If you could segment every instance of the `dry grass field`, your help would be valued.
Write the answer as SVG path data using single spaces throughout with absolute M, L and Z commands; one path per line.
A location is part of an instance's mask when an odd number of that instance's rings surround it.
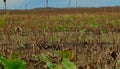
M 74 63 L 78 69 L 115 69 L 120 67 L 118 63 L 120 59 L 120 10 L 117 8 L 106 8 L 104 11 L 104 8 L 90 8 L 84 9 L 86 8 L 78 9 L 72 9 L 68 8 L 70 9 L 54 9 L 32 10 L 20 11 L 22 10 L 10 11 L 6 19 L 4 24 L 0 25 L 0 54 L 7 58 L 10 56 L 16 56 L 20 59 L 25 61 L 27 64 L 27 69 L 49 69 L 46 64 L 46 63 L 42 61 L 39 57 L 41 53 L 45 53 L 49 58 L 52 63 L 61 64 L 59 63 L 63 60 L 57 56 L 56 56 L 55 52 L 61 49 L 63 54 L 66 51 L 70 51 L 71 53 L 70 57 L 73 57 L 69 60 Z M 0 11 L 0 19 L 2 19 L 3 15 L 3 11 Z

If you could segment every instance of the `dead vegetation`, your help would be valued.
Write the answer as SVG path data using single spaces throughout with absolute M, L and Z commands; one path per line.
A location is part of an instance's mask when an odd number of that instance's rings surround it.
M 54 55 L 55 50 L 63 50 L 61 51 L 70 50 L 74 50 L 75 54 L 75 58 L 70 61 L 74 62 L 77 65 L 78 69 L 101 69 L 99 68 L 113 69 L 117 68 L 120 66 L 116 63 L 120 58 L 120 52 L 119 48 L 120 42 L 120 14 L 115 12 L 111 14 L 112 13 L 100 13 L 92 14 L 86 13 L 82 14 L 80 13 L 74 14 L 72 11 L 71 14 L 53 14 L 53 13 L 49 15 L 49 18 L 47 17 L 45 12 L 41 12 L 45 14 L 43 15 L 30 11 L 33 14 L 25 14 L 21 15 L 17 14 L 11 14 L 7 17 L 6 24 L 0 27 L 1 31 L 0 32 L 0 54 L 8 58 L 10 56 L 18 56 L 18 58 L 25 60 L 27 63 L 27 69 L 48 69 L 48 68 L 45 63 L 41 61 L 39 57 L 40 53 L 45 53 L 49 56 Z M 59 59 L 55 57 L 55 56 L 51 56 L 51 61 L 57 63 Z

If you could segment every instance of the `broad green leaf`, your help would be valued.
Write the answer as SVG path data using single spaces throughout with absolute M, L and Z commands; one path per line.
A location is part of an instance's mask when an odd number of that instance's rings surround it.
M 63 59 L 66 58 L 68 58 L 69 59 L 71 55 L 71 54 L 70 50 L 65 50 L 63 53 Z
M 22 62 L 19 68 L 20 69 L 26 69 L 26 63 L 24 62 Z
M 59 64 L 57 64 L 55 68 L 56 69 L 63 69 L 63 66 Z
M 62 57 L 62 51 L 61 50 L 57 50 L 56 53 L 58 56 Z
M 57 64 L 53 64 L 49 62 L 46 63 L 49 68 L 51 69 L 55 69 L 56 65 Z
M 7 59 L 2 56 L 0 56 L 0 60 L 3 65 L 7 64 Z
M 69 61 L 71 60 L 67 59 L 63 59 L 62 64 L 66 69 L 77 69 L 75 64 Z
M 1 62 L 3 65 L 5 69 L 25 69 L 26 67 L 26 63 L 23 61 L 15 58 L 13 59 L 7 59 L 1 56 L 0 58 Z

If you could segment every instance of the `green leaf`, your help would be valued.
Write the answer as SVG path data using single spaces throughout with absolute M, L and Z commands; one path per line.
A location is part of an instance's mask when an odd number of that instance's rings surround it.
M 63 53 L 63 59 L 66 58 L 68 58 L 69 59 L 71 55 L 69 54 L 71 54 L 70 50 L 65 50 Z
M 116 69 L 120 69 L 120 68 L 114 68 Z
M 75 55 L 74 51 L 70 50 L 66 50 L 63 52 L 60 50 L 56 51 L 56 52 L 61 58 L 63 55 L 63 59 L 66 58 L 71 59 L 69 58 L 73 59 Z
M 94 23 L 91 24 L 92 27 L 97 28 L 98 26 L 98 24 L 94 22 Z
M 0 60 L 3 65 L 7 64 L 7 59 L 2 56 L 0 56 Z
M 61 50 L 57 50 L 56 53 L 57 55 L 58 53 L 58 56 L 62 57 L 62 51 Z
M 19 68 L 20 69 L 26 69 L 26 63 L 24 62 L 22 62 Z
M 63 69 L 63 66 L 59 64 L 57 65 L 56 65 L 55 69 Z
M 73 24 L 73 20 L 71 19 L 68 20 L 68 25 L 72 26 Z
M 55 29 L 58 31 L 66 31 L 67 29 L 65 26 L 63 27 L 59 27 Z
M 58 36 L 54 35 L 51 37 L 53 41 L 54 39 L 55 41 L 59 40 Z
M 108 29 L 104 29 L 103 32 L 104 33 L 108 33 Z
M 67 59 L 63 59 L 62 64 L 66 69 L 77 69 L 75 64 L 69 61 L 71 60 Z
M 15 58 L 13 59 L 7 59 L 1 56 L 0 58 L 1 62 L 3 65 L 5 69 L 25 69 L 26 67 L 26 63 L 23 61 Z
M 51 69 L 54 69 L 56 66 L 57 65 L 50 62 L 50 61 L 45 54 L 42 53 L 40 56 L 41 59 L 43 59 L 41 60 L 45 62 L 47 66 Z
M 37 55 L 32 55 L 35 61 L 38 61 L 39 59 Z
M 53 64 L 49 62 L 46 63 L 47 65 L 50 69 L 54 69 L 56 66 L 56 64 Z
M 42 60 L 42 61 L 46 62 L 44 63 L 50 62 L 50 61 L 45 54 L 42 53 L 40 56 L 40 57 Z
M 82 33 L 86 31 L 86 29 L 82 29 L 81 31 L 80 29 L 80 33 Z
M 117 64 L 120 64 L 120 58 L 117 62 Z

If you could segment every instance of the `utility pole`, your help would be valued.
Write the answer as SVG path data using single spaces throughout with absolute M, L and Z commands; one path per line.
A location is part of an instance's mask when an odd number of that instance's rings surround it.
M 48 5 L 48 0 L 46 0 L 46 13 L 48 17 L 49 20 L 49 15 L 48 8 L 49 10 Z
M 70 8 L 71 2 L 71 0 L 69 0 L 68 8 Z
M 104 8 L 104 12 L 106 15 L 107 11 L 107 8 L 105 6 Z M 105 0 L 103 0 L 103 1 L 104 1 Z
M 4 4 L 4 5 L 5 15 L 6 13 L 6 0 L 3 0 Z
M 78 8 L 77 5 L 77 0 L 76 1 L 76 8 Z
M 25 10 L 27 10 L 27 4 L 25 4 Z
M 48 0 L 46 0 L 46 8 L 48 8 Z

